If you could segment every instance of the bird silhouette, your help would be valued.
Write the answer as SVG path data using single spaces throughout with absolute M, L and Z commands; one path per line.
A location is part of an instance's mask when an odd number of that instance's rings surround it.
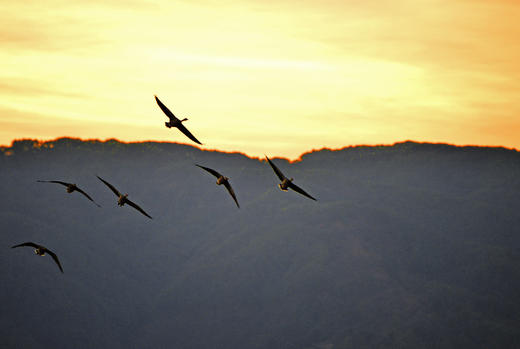
M 195 165 L 205 170 L 213 175 L 217 178 L 216 184 L 219 185 L 224 185 L 235 202 L 238 208 L 240 208 L 240 207 L 233 189 L 230 184 L 229 182 L 229 178 L 222 175 L 218 172 L 210 168 L 206 167 L 197 164 Z
M 289 188 L 315 201 L 317 201 L 316 199 L 307 193 L 302 189 L 293 183 L 293 178 L 288 178 L 279 170 L 277 166 L 273 164 L 267 156 L 266 155 L 266 159 L 281 182 L 282 183 L 278 184 L 279 188 L 283 191 L 287 191 L 288 189 Z
M 37 180 L 37 182 L 46 183 L 55 183 L 60 184 L 65 186 L 66 188 L 67 193 L 71 193 L 75 191 L 76 191 L 82 194 L 88 199 L 93 202 L 96 206 L 101 207 L 101 206 L 94 201 L 88 194 L 81 189 L 75 184 L 61 181 L 55 181 Z
M 10 248 L 15 248 L 25 246 L 31 247 L 35 248 L 34 253 L 40 256 L 44 256 L 46 253 L 50 255 L 58 266 L 61 272 L 64 273 L 60 262 L 56 254 L 45 247 L 41 245 L 31 242 L 26 242 L 21 244 L 13 246 Z
M 180 131 L 193 141 L 201 145 L 203 144 L 197 140 L 193 135 L 182 123 L 183 122 L 188 120 L 189 119 L 185 118 L 181 120 L 176 117 L 175 116 L 159 99 L 157 96 L 154 96 L 157 103 L 161 109 L 166 115 L 170 120 L 169 122 L 165 122 L 165 126 L 169 128 L 174 127 L 178 128 Z
M 130 205 L 131 206 L 136 209 L 144 215 L 151 219 L 152 219 L 152 217 L 146 213 L 143 209 L 133 202 L 127 198 L 129 194 L 122 194 L 112 185 L 103 179 L 101 177 L 97 176 L 98 179 L 102 181 L 105 185 L 111 189 L 114 194 L 118 197 L 118 205 L 122 207 L 126 204 Z

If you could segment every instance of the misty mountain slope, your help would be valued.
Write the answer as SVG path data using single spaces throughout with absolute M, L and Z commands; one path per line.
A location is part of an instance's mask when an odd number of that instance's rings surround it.
M 312 152 L 293 163 L 274 158 L 275 163 L 287 177 L 319 200 L 315 202 L 292 191 L 282 193 L 277 187 L 278 180 L 268 164 L 242 155 L 205 151 L 185 145 L 153 142 L 126 144 L 112 140 L 105 142 L 62 139 L 42 144 L 23 140 L 1 150 L 0 242 L 1 298 L 0 336 L 5 347 L 37 347 L 43 342 L 57 348 L 79 347 L 276 348 L 466 348 L 485 347 L 517 348 L 520 342 L 520 240 L 519 233 L 520 153 L 500 148 L 456 147 L 447 145 L 406 142 L 390 146 L 364 146 Z M 66 274 L 61 274 L 50 258 L 35 256 L 31 248 L 10 249 L 12 245 L 26 241 L 40 242 L 58 254 Z M 117 207 L 117 198 L 95 175 L 112 183 L 153 217 L 152 221 L 128 205 Z M 239 210 L 223 186 L 215 185 L 216 178 L 194 165 L 211 167 L 229 177 L 241 206 Z M 78 193 L 67 194 L 63 186 L 35 181 L 39 179 L 68 181 L 76 183 L 104 207 L 99 208 Z

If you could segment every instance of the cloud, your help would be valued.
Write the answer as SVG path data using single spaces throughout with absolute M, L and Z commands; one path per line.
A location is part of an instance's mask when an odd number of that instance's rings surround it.
M 24 2 L 8 1 L 3 4 L 0 14 L 0 21 L 2 25 L 0 32 L 0 47 L 9 50 L 50 51 L 65 50 L 88 51 L 95 48 L 105 48 L 113 44 L 112 37 L 105 35 L 110 32 L 112 21 L 125 21 L 128 17 L 140 12 L 145 13 L 157 9 L 156 5 L 141 1 L 112 1 L 108 2 L 96 0 L 92 1 L 68 1 L 50 0 L 45 2 L 29 0 Z
M 49 86 L 42 86 L 38 80 L 34 80 L 17 77 L 0 77 L 0 95 L 7 96 L 32 96 L 53 95 L 65 97 L 84 98 L 86 97 L 86 95 L 54 89 Z

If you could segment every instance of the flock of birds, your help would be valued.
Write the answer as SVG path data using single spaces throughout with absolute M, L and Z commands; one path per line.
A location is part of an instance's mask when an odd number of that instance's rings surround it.
M 195 143 L 202 145 L 192 133 L 182 124 L 187 118 L 180 120 L 155 96 L 155 100 L 161 109 L 169 118 L 169 122 L 165 122 L 165 126 L 169 128 L 175 127 Z M 315 201 L 317 200 L 299 187 L 293 183 L 293 178 L 286 177 L 274 163 L 266 156 L 267 161 L 281 182 L 278 185 L 282 191 L 288 191 L 289 188 Z M 102 182 L 118 197 L 117 204 L 122 207 L 126 204 L 134 208 L 150 219 L 153 218 L 142 209 L 139 205 L 128 199 L 128 194 L 123 194 L 112 185 L 101 177 L 96 177 Z M 25 242 L 11 247 L 13 248 L 24 247 L 33 247 L 36 255 L 43 256 L 46 254 L 50 255 L 63 274 L 63 269 L 59 260 L 56 254 L 47 248 L 39 244 L 32 242 Z M 236 195 L 229 181 L 229 178 L 210 168 L 196 164 L 195 165 L 208 172 L 217 178 L 216 185 L 224 185 L 236 204 L 237 207 L 240 208 Z M 80 193 L 97 206 L 102 207 L 97 203 L 83 190 L 73 183 L 55 180 L 39 180 L 36 182 L 59 184 L 65 186 L 67 193 L 71 193 L 76 192 Z

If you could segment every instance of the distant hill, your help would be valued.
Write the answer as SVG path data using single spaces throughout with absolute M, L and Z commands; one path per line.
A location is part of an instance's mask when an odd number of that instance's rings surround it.
M 299 161 L 273 160 L 288 177 L 319 200 L 315 202 L 293 192 L 282 193 L 277 187 L 278 181 L 268 164 L 241 154 L 205 151 L 186 145 L 153 142 L 133 143 L 86 141 L 64 138 L 50 142 L 18 141 L 0 151 L 0 278 L 0 347 L 105 348 L 286 348 L 303 349 L 384 348 L 519 348 L 520 344 L 520 152 L 500 148 L 466 147 L 408 142 L 387 146 L 363 146 L 306 153 Z M 116 207 L 116 197 L 96 178 L 96 174 L 110 182 L 149 212 L 152 221 L 130 207 Z M 36 257 L 30 248 L 9 248 L 24 241 L 39 242 L 57 253 L 66 272 L 62 275 L 49 257 Z M 193 164 L 214 168 L 229 177 L 241 206 L 238 210 L 225 188 L 215 185 L 215 178 Z M 102 205 L 100 209 L 77 193 L 67 194 L 63 186 L 35 182 L 39 179 L 75 182 Z

